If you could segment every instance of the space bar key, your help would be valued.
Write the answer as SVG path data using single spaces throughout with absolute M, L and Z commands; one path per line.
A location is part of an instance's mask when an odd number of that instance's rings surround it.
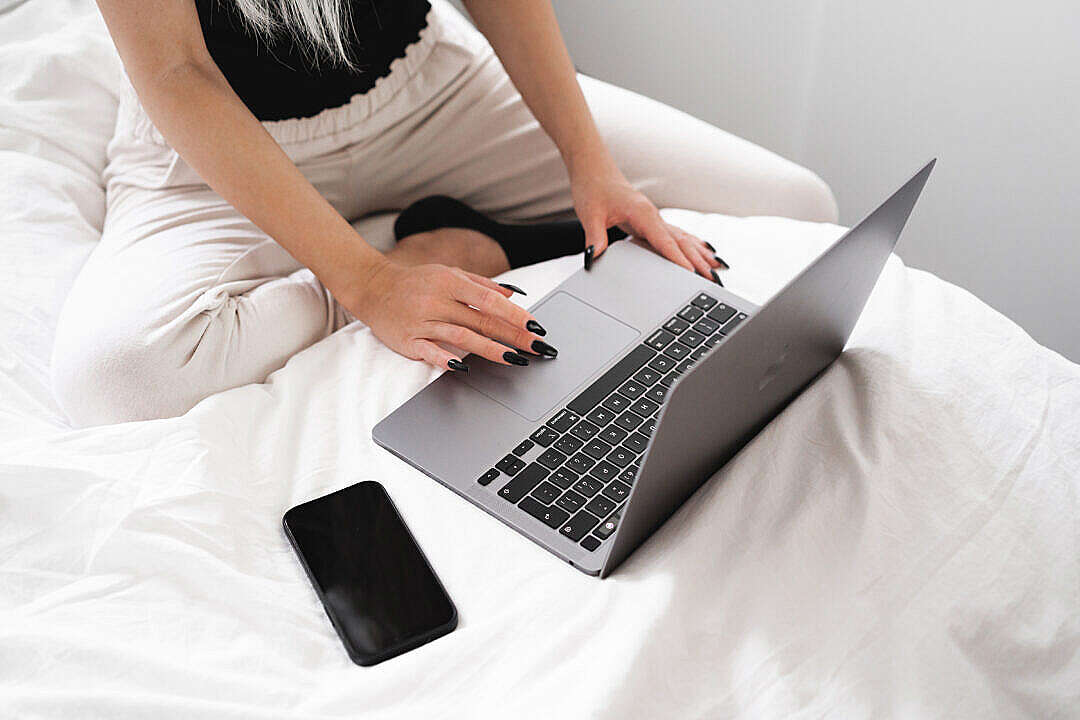
M 588 412 L 639 369 L 656 354 L 655 350 L 645 345 L 639 345 L 614 365 L 567 405 L 570 410 L 579 414 L 584 414 Z

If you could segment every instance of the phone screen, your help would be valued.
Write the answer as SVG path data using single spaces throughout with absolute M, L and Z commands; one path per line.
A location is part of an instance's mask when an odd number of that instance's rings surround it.
M 351 659 L 359 665 L 371 665 L 422 645 L 453 630 L 457 622 L 456 609 L 381 484 L 367 480 L 288 510 L 283 519 L 285 531 L 296 551 Z

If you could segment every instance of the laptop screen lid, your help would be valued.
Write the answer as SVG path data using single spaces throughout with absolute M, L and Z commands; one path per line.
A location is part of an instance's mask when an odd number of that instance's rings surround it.
M 936 161 L 932 160 L 874 211 L 847 232 L 671 387 L 601 571 L 601 578 L 608 575 L 710 477 L 840 355 Z

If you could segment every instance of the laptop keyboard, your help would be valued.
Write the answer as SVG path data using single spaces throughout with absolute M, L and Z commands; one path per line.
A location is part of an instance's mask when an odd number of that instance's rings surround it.
M 748 316 L 705 293 L 699 294 L 577 396 L 478 478 L 479 485 L 494 487 L 499 496 L 591 552 L 596 550 L 616 529 L 658 415 L 670 385 Z

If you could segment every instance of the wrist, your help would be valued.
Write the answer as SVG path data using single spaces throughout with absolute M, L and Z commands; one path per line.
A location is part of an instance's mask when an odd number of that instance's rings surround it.
M 377 251 L 372 256 L 364 258 L 346 268 L 342 268 L 343 272 L 339 281 L 333 286 L 327 285 L 334 297 L 358 319 L 366 323 L 368 317 L 377 303 L 379 280 L 393 264 Z
M 590 175 L 606 174 L 619 171 L 609 151 L 600 139 L 596 138 L 594 142 L 585 143 L 580 146 L 568 149 L 563 155 L 563 159 L 572 183 L 576 177 Z

